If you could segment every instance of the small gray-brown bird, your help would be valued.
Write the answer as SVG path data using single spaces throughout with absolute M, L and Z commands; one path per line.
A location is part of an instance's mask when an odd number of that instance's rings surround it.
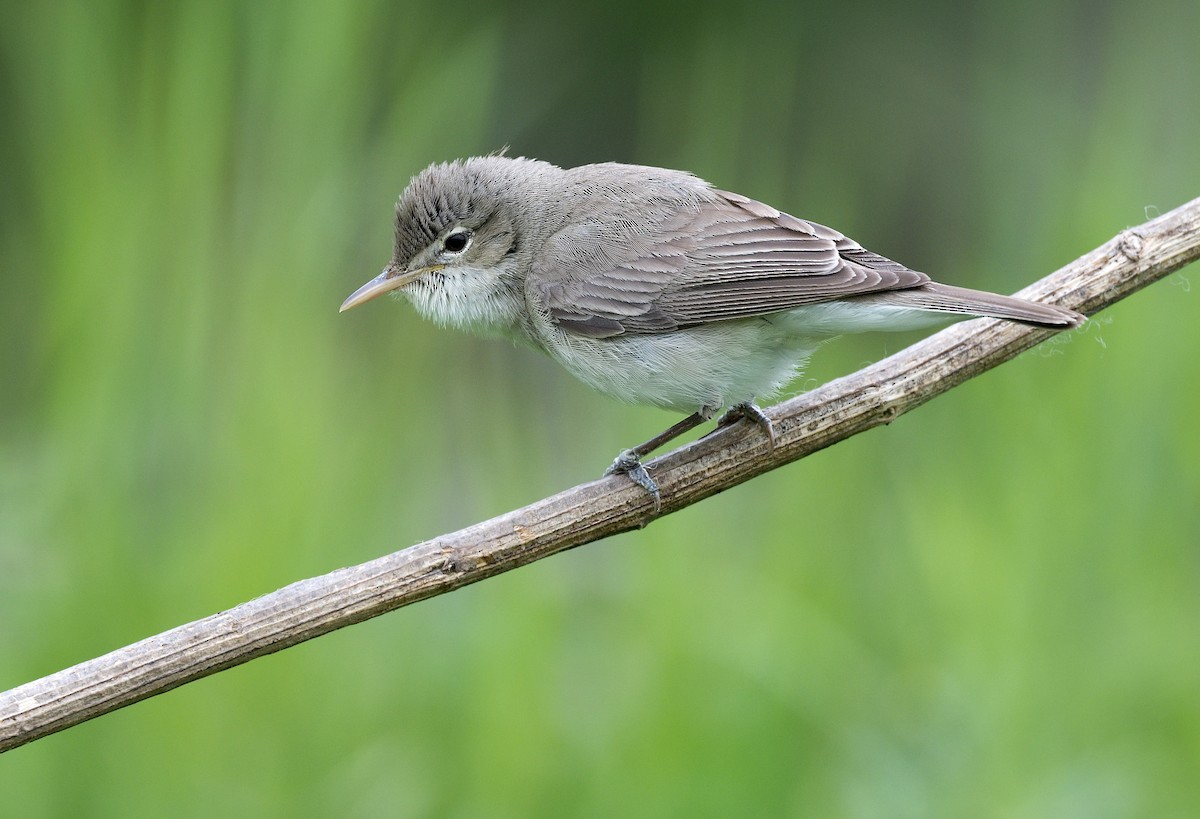
M 642 456 L 730 406 L 726 419 L 749 417 L 771 434 L 770 423 L 753 402 L 777 392 L 793 378 L 822 340 L 846 332 L 912 329 L 945 321 L 948 314 L 992 317 L 1059 329 L 1077 326 L 1085 317 L 1065 308 L 936 283 L 927 276 L 867 250 L 836 231 L 737 194 L 721 191 L 687 172 L 605 162 L 568 169 L 531 159 L 490 156 L 432 165 L 413 178 L 396 205 L 394 256 L 382 273 L 353 293 L 340 307 L 343 311 L 390 291 L 400 291 L 422 314 L 440 324 L 517 341 L 546 353 L 589 386 L 623 401 L 669 408 L 692 415 L 645 443 L 621 453 L 608 472 L 626 472 L 658 500 L 658 487 L 640 462 Z

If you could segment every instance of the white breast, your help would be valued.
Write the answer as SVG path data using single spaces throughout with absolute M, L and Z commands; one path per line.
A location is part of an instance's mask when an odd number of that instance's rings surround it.
M 759 318 L 717 323 L 664 334 L 629 335 L 606 339 L 592 339 L 555 330 L 546 343 L 547 351 L 580 380 L 603 393 L 629 403 L 653 405 L 686 413 L 701 411 L 712 413 L 723 407 L 772 395 L 794 378 L 821 341 L 814 337 L 799 337 Z

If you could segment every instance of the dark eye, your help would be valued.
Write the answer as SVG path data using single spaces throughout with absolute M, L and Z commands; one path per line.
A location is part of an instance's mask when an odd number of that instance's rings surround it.
M 446 251 L 453 253 L 459 253 L 465 250 L 469 243 L 471 235 L 469 231 L 463 230 L 458 230 L 447 235 L 443 241 L 443 246 Z

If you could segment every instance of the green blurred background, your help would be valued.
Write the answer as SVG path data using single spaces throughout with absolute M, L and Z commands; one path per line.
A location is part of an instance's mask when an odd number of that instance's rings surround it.
M 864 4 L 609 3 L 601 5 L 179 1 L 5 3 L 0 31 L 0 690 L 289 584 L 471 524 L 598 475 L 616 451 L 675 420 L 668 412 L 623 406 L 591 393 L 533 353 L 436 329 L 401 304 L 376 303 L 339 317 L 339 302 L 388 260 L 392 203 L 410 176 L 430 162 L 502 148 L 566 165 L 613 159 L 678 167 L 846 232 L 872 248 L 951 282 L 1011 292 L 1144 219 L 1200 194 L 1200 3 L 1067 2 Z M 907 417 L 625 536 L 584 548 L 189 685 L 0 757 L 0 813 L 16 816 L 1081 816 L 1195 816 L 1200 798 L 1200 311 L 1193 268 L 1132 297 L 1081 329 L 957 389 Z M 874 335 L 826 346 L 795 391 L 850 371 L 918 337 Z

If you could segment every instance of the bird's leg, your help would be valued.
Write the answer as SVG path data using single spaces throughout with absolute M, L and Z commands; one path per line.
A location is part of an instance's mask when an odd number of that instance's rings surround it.
M 678 422 L 654 437 L 639 445 L 621 452 L 610 467 L 605 471 L 605 475 L 624 473 L 641 486 L 654 498 L 656 512 L 661 506 L 661 497 L 658 486 L 641 462 L 641 458 L 688 431 L 708 420 L 712 416 L 712 411 L 701 410 Z
M 734 406 L 721 417 L 716 424 L 718 429 L 744 419 L 754 422 L 767 436 L 770 450 L 774 449 L 776 440 L 773 425 L 771 421 L 758 406 L 751 402 L 746 402 Z

